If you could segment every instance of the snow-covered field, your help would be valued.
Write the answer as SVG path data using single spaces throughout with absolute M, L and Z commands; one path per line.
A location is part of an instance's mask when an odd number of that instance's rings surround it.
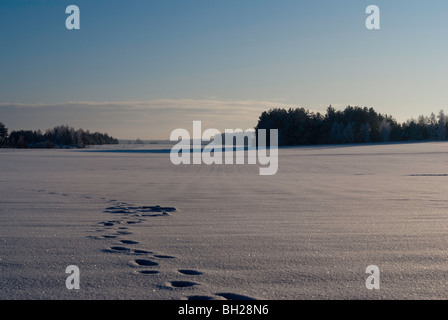
M 448 296 L 448 143 L 418 143 L 410 144 L 304 147 L 279 149 L 279 170 L 274 176 L 259 176 L 259 165 L 172 165 L 168 153 L 136 152 L 92 152 L 88 150 L 0 150 L 0 299 L 237 299 L 444 299 Z M 370 264 L 380 268 L 380 290 L 367 290 L 365 283 L 368 275 L 364 272 Z M 65 269 L 70 265 L 77 265 L 80 271 L 80 289 L 67 290 Z M 150 147 L 169 150 L 170 146 L 154 145 Z

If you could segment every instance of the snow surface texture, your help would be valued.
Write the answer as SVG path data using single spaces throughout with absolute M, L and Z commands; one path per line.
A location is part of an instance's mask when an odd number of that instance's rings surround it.
M 448 271 L 448 143 L 418 143 L 410 144 L 304 147 L 279 149 L 279 170 L 275 176 L 259 176 L 259 165 L 172 165 L 168 153 L 97 152 L 74 150 L 0 150 L 0 299 L 334 299 L 443 299 L 447 297 Z M 367 290 L 365 283 L 368 276 L 365 272 L 368 265 L 378 265 L 380 272 L 380 290 Z M 80 289 L 67 290 L 65 268 L 74 264 L 80 268 Z M 170 146 L 154 146 L 163 150 Z

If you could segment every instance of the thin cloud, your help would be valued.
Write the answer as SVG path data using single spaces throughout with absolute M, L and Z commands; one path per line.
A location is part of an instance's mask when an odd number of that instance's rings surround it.
M 259 116 L 262 112 L 275 107 L 299 107 L 295 105 L 286 104 L 278 101 L 248 100 L 189 99 L 156 99 L 152 100 L 98 101 L 69 101 L 58 103 L 37 103 L 33 104 L 19 103 L 0 103 L 0 119 L 12 129 L 44 129 L 61 124 L 68 124 L 72 126 L 105 131 L 119 138 L 131 138 L 138 137 L 145 138 L 168 139 L 171 131 L 177 128 L 191 128 L 193 120 L 201 120 L 206 127 L 220 130 L 240 128 L 244 129 L 253 128 L 256 124 Z
M 270 107 L 295 107 L 284 103 L 268 101 L 248 100 L 235 101 L 227 100 L 205 99 L 200 100 L 190 99 L 181 99 L 177 100 L 171 99 L 159 99 L 157 100 L 151 100 L 137 101 L 133 100 L 125 101 L 70 101 L 58 103 L 37 103 L 33 104 L 15 103 L 0 103 L 0 108 L 7 107 L 17 109 L 39 109 L 43 110 L 75 108 L 81 109 L 114 110 L 125 110 L 129 112 L 136 111 L 158 111 L 162 113 L 170 113 L 171 111 L 188 112 L 205 112 L 209 113 L 224 112 L 254 112 L 263 111 Z

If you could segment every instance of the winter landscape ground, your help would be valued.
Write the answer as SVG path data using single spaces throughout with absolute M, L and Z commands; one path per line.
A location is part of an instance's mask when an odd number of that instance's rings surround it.
M 172 165 L 168 153 L 134 152 L 100 152 L 89 150 L 0 150 L 0 299 L 286 299 L 443 299 L 447 297 L 448 269 L 447 249 L 448 231 L 448 143 L 430 142 L 426 143 L 297 147 L 279 149 L 279 170 L 274 176 L 259 176 L 259 165 Z M 65 269 L 70 265 L 77 265 L 80 271 L 80 289 L 67 290 Z M 368 290 L 365 284 L 369 264 L 380 268 L 380 290 Z M 165 149 L 170 147 L 155 145 L 149 147 Z

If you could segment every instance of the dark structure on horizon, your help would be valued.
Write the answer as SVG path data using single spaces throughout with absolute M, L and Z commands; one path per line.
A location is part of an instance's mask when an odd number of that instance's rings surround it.
M 74 128 L 67 126 L 58 126 L 47 130 L 44 134 L 39 130 L 35 131 L 29 130 L 12 131 L 8 136 L 8 129 L 0 121 L 0 147 L 19 148 L 84 148 L 89 145 L 118 144 L 118 140 L 110 136 L 106 133 L 101 133 L 97 132 L 91 133 L 82 129 L 75 130 Z
M 303 108 L 290 109 L 277 108 L 271 109 L 262 113 L 255 128 L 256 132 L 260 129 L 278 129 L 279 146 L 359 143 L 399 141 L 438 141 L 447 140 L 448 120 L 442 109 L 436 117 L 433 112 L 430 117 L 421 116 L 416 120 L 412 119 L 400 124 L 391 116 L 379 114 L 373 108 L 348 106 L 342 111 L 338 111 L 329 105 L 326 114 L 315 113 Z M 267 136 L 267 144 L 269 144 L 269 136 Z

